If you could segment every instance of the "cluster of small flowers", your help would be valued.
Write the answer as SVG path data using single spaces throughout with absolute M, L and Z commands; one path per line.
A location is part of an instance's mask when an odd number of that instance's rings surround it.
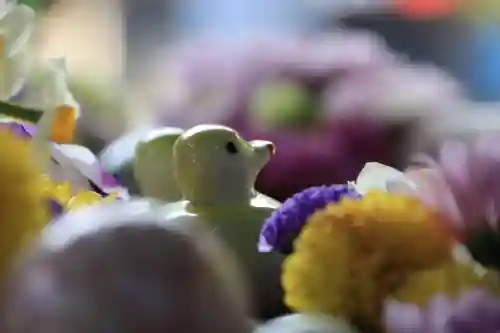
M 433 333 L 496 332 L 500 327 L 499 261 L 500 237 L 498 230 L 496 172 L 498 165 L 496 135 L 483 134 L 468 142 L 454 141 L 444 144 L 439 160 L 419 159 L 420 165 L 403 172 L 378 163 L 368 163 L 354 182 L 343 185 L 315 187 L 297 194 L 286 201 L 264 224 L 259 245 L 260 251 L 279 251 L 289 254 L 282 270 L 286 304 L 300 313 L 316 313 L 336 318 L 362 332 L 415 333 Z

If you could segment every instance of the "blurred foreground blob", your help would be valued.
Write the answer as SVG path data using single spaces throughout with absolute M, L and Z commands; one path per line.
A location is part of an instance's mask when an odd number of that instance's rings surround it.
M 314 38 L 264 38 L 233 43 L 221 41 L 203 41 L 181 50 L 166 64 L 165 71 L 155 70 L 164 79 L 157 80 L 157 119 L 165 125 L 185 128 L 202 123 L 222 123 L 236 129 L 245 137 L 262 137 L 273 141 L 278 148 L 276 156 L 259 176 L 257 188 L 266 194 L 282 200 L 308 187 L 320 184 L 338 184 L 354 178 L 366 162 L 375 160 L 388 165 L 402 165 L 406 152 L 415 141 L 429 141 L 441 131 L 435 129 L 436 118 L 457 109 L 456 105 L 461 99 L 461 91 L 456 82 L 445 73 L 431 66 L 413 65 L 391 53 L 381 39 L 369 33 L 346 31 L 338 32 Z
M 300 313 L 296 314 L 286 315 L 269 321 L 261 325 L 254 330 L 254 333 L 357 333 L 359 332 L 343 321 L 331 317 L 326 315 L 318 314 L 304 314 Z
M 146 201 L 139 201 L 98 206 L 71 213 L 56 221 L 43 232 L 39 245 L 22 263 L 11 281 L 6 306 L 6 330 L 12 333 L 59 332 L 106 332 L 110 333 L 143 332 L 153 333 L 174 332 L 199 333 L 203 332 L 246 333 L 252 331 L 246 316 L 246 304 L 241 289 L 230 287 L 237 285 L 238 278 L 228 273 L 228 262 L 221 262 L 215 253 L 223 253 L 223 249 L 217 241 L 206 236 L 201 237 L 186 223 L 172 224 L 164 221 L 160 215 L 152 213 L 156 204 Z

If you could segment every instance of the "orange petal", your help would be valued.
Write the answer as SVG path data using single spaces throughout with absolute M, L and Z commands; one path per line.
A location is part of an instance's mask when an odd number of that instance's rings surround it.
M 57 143 L 68 143 L 73 141 L 76 124 L 76 111 L 74 107 L 69 105 L 61 105 L 56 108 L 56 116 L 52 125 L 51 132 L 51 140 Z

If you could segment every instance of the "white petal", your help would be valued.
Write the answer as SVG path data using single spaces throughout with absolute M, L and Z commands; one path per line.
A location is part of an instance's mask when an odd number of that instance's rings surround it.
M 404 184 L 414 188 L 416 185 L 406 177 L 404 173 L 396 169 L 377 162 L 370 162 L 365 164 L 365 166 L 359 174 L 354 185 L 353 185 L 357 192 L 363 194 L 371 190 L 376 190 L 389 191 L 389 186 L 396 184 Z
M 67 165 L 71 165 L 75 168 L 87 178 L 97 183 L 100 183 L 101 171 L 99 162 L 96 156 L 87 148 L 79 145 L 71 144 L 62 144 L 54 146 L 54 158 L 63 164 Z
M 17 49 L 26 47 L 33 31 L 35 19 L 35 13 L 33 9 L 25 5 L 15 5 L 0 19 L 0 36 L 2 36 L 3 48 L 4 56 L 8 56 Z
M 31 8 L 23 5 L 15 6 L 10 8 L 0 19 L 0 100 L 6 100 L 18 93 L 23 86 L 31 66 L 30 62 L 31 58 L 28 45 L 33 30 L 34 12 Z
M 0 100 L 6 100 L 15 95 L 23 88 L 27 76 L 30 69 L 30 55 L 28 49 L 20 49 L 19 51 L 7 58 L 0 59 Z

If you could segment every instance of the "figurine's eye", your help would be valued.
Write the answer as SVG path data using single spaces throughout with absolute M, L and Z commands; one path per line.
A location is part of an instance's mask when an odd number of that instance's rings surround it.
M 236 154 L 238 153 L 238 149 L 234 143 L 232 142 L 228 142 L 225 147 L 227 152 L 230 154 Z

